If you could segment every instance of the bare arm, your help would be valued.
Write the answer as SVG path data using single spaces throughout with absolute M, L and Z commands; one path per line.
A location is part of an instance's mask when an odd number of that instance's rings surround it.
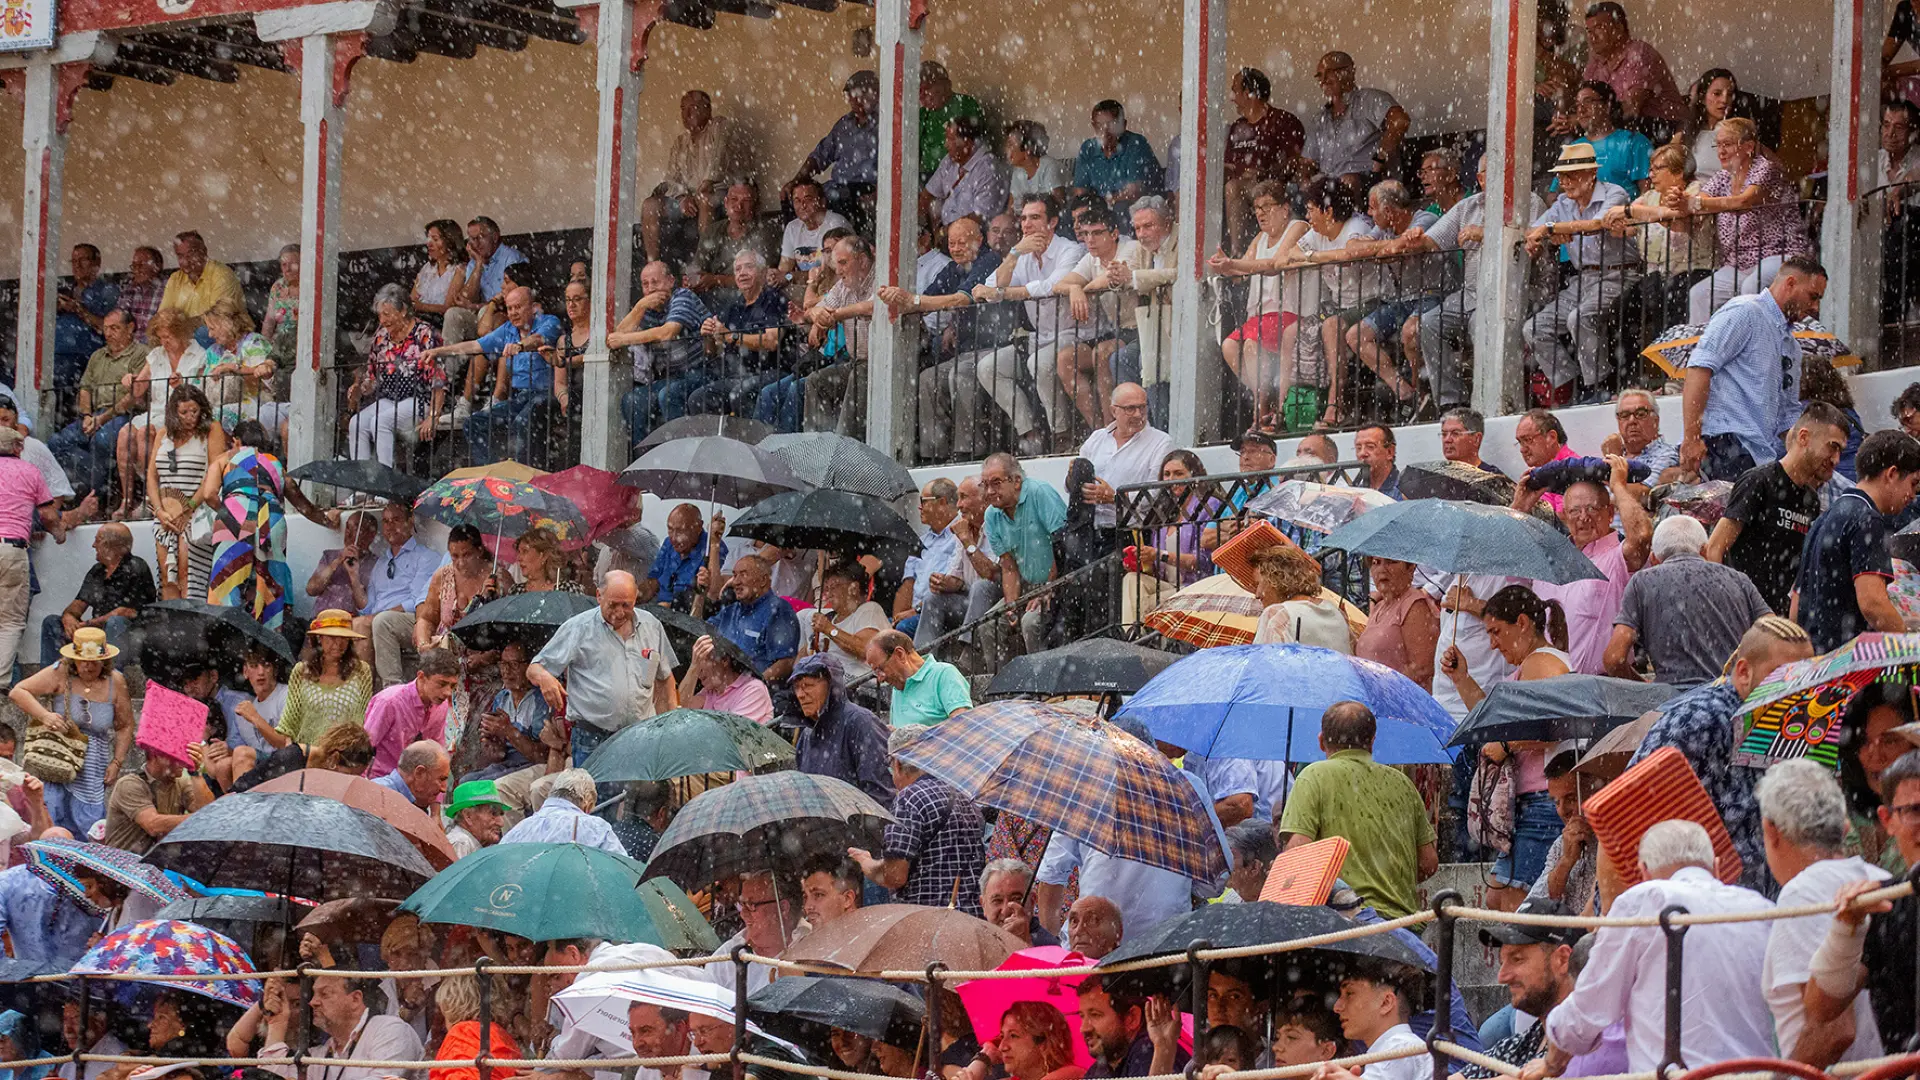
M 1876 573 L 1868 573 L 1855 576 L 1854 585 L 1856 603 L 1872 629 L 1884 632 L 1904 632 L 1904 621 L 1889 597 L 1887 578 Z
M 1605 651 L 1603 660 L 1607 674 L 1612 677 L 1636 681 L 1642 681 L 1632 665 L 1632 650 L 1637 637 L 1633 628 L 1625 625 L 1615 624 Z
M 1727 552 L 1738 537 L 1743 527 L 1742 523 L 1723 516 L 1717 521 L 1706 546 L 1702 549 L 1702 558 L 1714 562 L 1723 562 Z

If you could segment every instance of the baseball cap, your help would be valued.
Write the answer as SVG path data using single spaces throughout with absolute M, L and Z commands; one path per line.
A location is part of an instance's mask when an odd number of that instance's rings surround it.
M 1492 949 L 1503 945 L 1536 945 L 1540 944 L 1572 946 L 1585 932 L 1578 927 L 1499 923 L 1483 927 L 1478 934 L 1482 944 Z M 1546 898 L 1526 900 L 1515 910 L 1516 914 L 1563 916 L 1572 914 L 1563 903 Z
M 1248 445 L 1260 445 L 1277 454 L 1277 441 L 1272 435 L 1256 430 L 1249 430 L 1236 437 L 1230 444 L 1230 448 L 1236 452 L 1243 450 Z

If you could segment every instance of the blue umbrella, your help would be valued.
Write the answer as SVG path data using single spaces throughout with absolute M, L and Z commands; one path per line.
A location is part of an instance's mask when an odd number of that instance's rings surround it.
M 1323 759 L 1318 743 L 1321 716 L 1330 705 L 1343 700 L 1360 701 L 1373 710 L 1378 724 L 1374 748 L 1375 760 L 1389 764 L 1444 763 L 1452 759 L 1444 747 L 1456 724 L 1432 696 L 1403 675 L 1383 665 L 1320 648 L 1292 643 L 1207 648 L 1174 663 L 1129 700 L 1120 715 L 1141 719 L 1156 739 L 1211 757 L 1233 757 L 1303 763 Z
M 1560 584 L 1589 579 L 1603 579 L 1605 575 L 1564 535 L 1547 523 L 1509 508 L 1423 498 L 1371 510 L 1326 536 L 1322 547 L 1413 563 L 1449 573 L 1488 574 L 1534 579 Z

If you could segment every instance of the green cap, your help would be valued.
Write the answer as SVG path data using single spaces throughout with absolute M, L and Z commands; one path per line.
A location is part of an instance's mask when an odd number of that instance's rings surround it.
M 455 817 L 462 811 L 476 806 L 493 805 L 503 810 L 510 809 L 509 805 L 499 796 L 495 780 L 485 779 L 465 782 L 455 788 L 445 810 L 447 817 Z

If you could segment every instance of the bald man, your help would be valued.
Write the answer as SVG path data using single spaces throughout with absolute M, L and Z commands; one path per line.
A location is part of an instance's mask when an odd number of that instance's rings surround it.
M 646 577 L 638 582 L 640 603 L 654 603 L 686 609 L 697 585 L 720 584 L 717 568 L 724 563 L 729 548 L 718 536 L 724 531 L 724 519 L 716 515 L 711 538 L 703 527 L 699 508 L 692 503 L 681 503 L 668 514 L 667 541 L 660 545 Z M 704 582 L 701 575 L 703 569 L 708 571 Z
M 522 286 L 506 293 L 507 322 L 476 340 L 427 350 L 427 357 L 481 355 L 497 364 L 493 406 L 470 415 L 465 425 L 473 462 L 486 464 L 496 460 L 490 440 L 495 434 L 503 435 L 511 457 L 528 464 L 531 445 L 546 445 L 550 432 L 541 423 L 552 400 L 553 370 L 538 350 L 556 344 L 568 330 L 558 317 L 538 312 L 533 291 Z
M 1077 952 L 1091 960 L 1098 960 L 1117 948 L 1123 934 L 1122 916 L 1117 906 L 1107 898 L 1100 896 L 1082 896 L 1069 908 L 1066 919 L 1067 947 L 1070 952 Z
M 1126 485 L 1159 481 L 1162 460 L 1175 448 L 1168 434 L 1150 426 L 1147 413 L 1148 400 L 1145 390 L 1136 383 L 1122 383 L 1113 388 L 1109 400 L 1112 422 L 1088 436 L 1078 454 L 1094 465 L 1095 479 L 1082 487 L 1083 498 L 1095 505 L 1095 527 L 1109 530 L 1116 526 L 1115 490 Z
M 599 594 L 599 605 L 565 621 L 528 667 L 528 677 L 556 714 L 564 709 L 573 722 L 571 741 L 572 761 L 577 767 L 590 752 L 620 727 L 678 707 L 679 699 L 673 672 L 679 661 L 658 619 L 637 606 L 638 589 L 633 575 L 623 571 L 609 572 Z
M 95 566 L 90 567 L 74 600 L 57 614 L 47 616 L 42 623 L 41 664 L 50 665 L 59 663 L 59 649 L 70 641 L 74 632 L 84 626 L 104 629 L 109 644 L 125 651 L 130 623 L 140 609 L 157 600 L 152 572 L 145 560 L 132 553 L 133 538 L 126 524 L 109 523 L 99 526 L 94 539 Z
M 431 739 L 421 739 L 406 746 L 399 755 L 393 771 L 372 781 L 406 797 L 430 817 L 435 817 L 435 806 L 446 792 L 451 766 L 450 756 L 445 748 Z

